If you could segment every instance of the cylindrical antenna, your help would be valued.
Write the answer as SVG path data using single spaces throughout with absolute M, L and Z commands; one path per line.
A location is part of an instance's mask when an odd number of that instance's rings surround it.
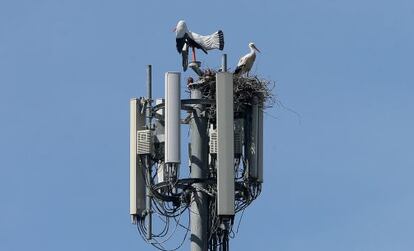
M 165 164 L 180 164 L 180 117 L 181 106 L 180 87 L 180 81 L 181 73 L 177 72 L 165 72 L 165 93 L 166 97 L 165 104 Z
M 226 72 L 227 70 L 227 54 L 223 54 L 222 57 L 222 72 Z

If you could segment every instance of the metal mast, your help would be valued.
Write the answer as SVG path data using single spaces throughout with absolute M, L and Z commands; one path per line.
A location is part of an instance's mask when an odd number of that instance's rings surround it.
M 192 116 L 190 124 L 191 136 L 190 156 L 191 168 L 191 178 L 205 180 L 208 176 L 208 151 L 207 120 L 205 116 L 204 108 L 202 104 L 193 104 Z M 191 194 L 190 210 L 191 238 L 191 251 L 206 251 L 208 247 L 208 237 L 207 233 L 208 225 L 208 198 L 205 193 L 200 190 L 204 188 L 204 183 L 193 183 L 194 190 Z M 192 84 L 191 89 L 191 99 L 201 99 L 202 97 L 198 84 Z

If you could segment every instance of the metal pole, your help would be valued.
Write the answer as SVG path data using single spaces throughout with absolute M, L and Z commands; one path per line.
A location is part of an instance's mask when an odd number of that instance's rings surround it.
M 152 206 L 151 199 L 152 201 L 152 196 L 150 188 L 151 184 L 151 161 L 149 156 L 146 156 L 146 174 L 147 178 L 146 197 L 146 205 L 147 215 L 146 220 L 147 220 L 146 224 L 147 232 L 147 237 L 146 235 L 147 240 L 153 239 L 152 238 Z
M 148 64 L 147 69 L 147 108 L 148 127 L 148 129 L 151 129 L 152 117 L 151 111 L 152 107 L 152 66 Z
M 148 65 L 147 68 L 147 96 L 150 101 L 152 98 L 152 65 Z
M 223 54 L 222 57 L 222 72 L 226 72 L 227 70 L 227 54 Z
M 147 232 L 147 238 L 149 241 L 152 237 L 152 196 L 150 188 L 151 184 L 151 165 L 152 165 L 150 156 L 146 156 L 146 174 L 147 178 L 146 197 L 146 210 L 147 215 L 146 220 L 147 220 L 146 224 Z M 147 101 L 148 99 L 147 108 L 147 114 L 148 122 L 147 126 L 150 130 L 152 126 L 152 70 L 152 66 L 148 64 L 147 69 Z
M 208 155 L 207 150 L 208 148 L 207 126 L 207 120 L 202 113 L 204 109 L 203 105 L 199 104 L 194 106 L 193 116 L 190 123 L 191 133 L 191 154 L 190 158 L 191 162 L 191 178 L 201 178 L 203 179 L 208 177 Z M 191 196 L 190 216 L 191 232 L 191 251 L 207 251 L 208 247 L 208 236 L 207 232 L 208 228 L 208 198 L 206 194 L 197 189 L 199 187 L 204 187 L 203 183 L 197 183 L 193 185 L 196 190 Z M 198 88 L 197 84 L 193 84 L 191 91 L 191 99 L 198 99 L 202 97 L 201 92 Z

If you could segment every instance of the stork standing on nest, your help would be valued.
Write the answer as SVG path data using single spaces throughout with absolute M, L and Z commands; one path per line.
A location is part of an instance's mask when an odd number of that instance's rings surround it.
M 234 72 L 235 75 L 241 75 L 245 73 L 247 74 L 247 77 L 253 65 L 256 58 L 256 52 L 257 50 L 260 54 L 260 50 L 256 47 L 254 43 L 250 42 L 252 43 L 249 43 L 250 52 L 241 58 L 240 59 Z
M 184 20 L 180 20 L 172 31 L 176 32 L 176 44 L 177 50 L 182 56 L 182 62 L 183 70 L 186 71 L 188 64 L 188 50 L 190 46 L 192 48 L 193 56 L 193 61 L 196 62 L 196 57 L 195 48 L 200 49 L 205 53 L 209 50 L 216 49 L 223 50 L 224 46 L 224 37 L 223 33 L 220 29 L 214 33 L 210 35 L 203 36 L 193 32 L 189 31 L 186 24 Z

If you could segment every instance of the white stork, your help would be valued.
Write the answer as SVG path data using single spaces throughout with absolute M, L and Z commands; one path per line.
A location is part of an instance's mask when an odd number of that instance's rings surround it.
M 249 43 L 250 52 L 241 58 L 240 59 L 234 72 L 234 74 L 239 75 L 246 73 L 248 77 L 248 75 L 253 65 L 256 58 L 256 51 L 260 52 L 260 50 L 256 47 L 254 43 L 250 42 L 252 43 Z
M 176 44 L 177 50 L 182 56 L 182 60 L 183 70 L 186 71 L 188 64 L 188 48 L 191 47 L 193 52 L 193 61 L 196 61 L 195 48 L 200 49 L 207 54 L 208 50 L 216 49 L 223 50 L 224 46 L 224 37 L 223 33 L 220 29 L 214 33 L 210 35 L 203 36 L 193 32 L 189 31 L 186 24 L 184 20 L 180 20 L 177 24 L 173 31 L 177 32 L 176 33 Z

